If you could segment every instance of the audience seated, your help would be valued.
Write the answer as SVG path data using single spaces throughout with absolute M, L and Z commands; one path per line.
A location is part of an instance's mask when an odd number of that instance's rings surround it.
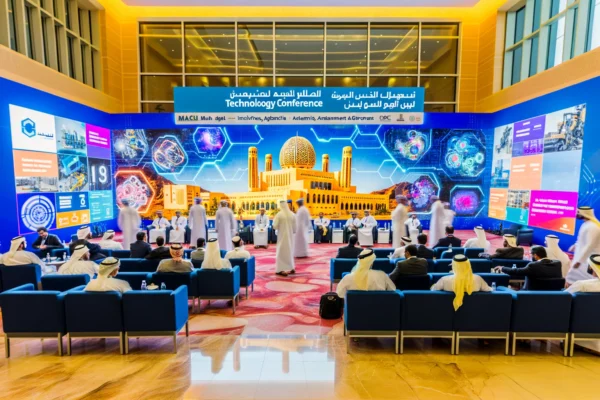
M 417 247 L 413 245 L 406 246 L 405 253 L 406 260 L 398 261 L 395 268 L 389 276 L 392 281 L 396 284 L 398 278 L 402 276 L 409 275 L 423 275 L 427 274 L 428 268 L 428 264 L 426 260 L 422 258 L 417 258 Z
M 412 242 L 411 238 L 406 236 L 402 236 L 401 239 L 401 246 L 394 250 L 394 251 L 391 257 L 392 259 L 405 258 L 405 249 L 407 246 L 412 244 Z
M 346 258 L 353 259 L 357 259 L 362 250 L 358 245 L 358 236 L 352 233 L 349 237 L 347 246 L 339 248 L 337 253 L 336 258 Z
M 91 230 L 89 226 L 83 226 L 78 229 L 77 234 L 77 240 L 70 243 L 69 248 L 71 254 L 73 254 L 75 248 L 79 245 L 85 245 L 89 249 L 90 255 L 90 259 L 93 261 L 101 259 L 106 258 L 106 255 L 102 253 L 102 248 L 97 244 L 87 241 L 92 238 Z
M 208 240 L 207 248 L 205 253 L 204 260 L 202 264 L 202 269 L 214 269 L 218 270 L 226 268 L 231 268 L 231 262 L 227 259 L 222 259 L 220 254 L 220 250 L 217 238 L 213 238 Z
M 594 254 L 589 257 L 588 262 L 589 267 L 592 269 L 592 273 L 593 279 L 585 280 L 580 280 L 575 282 L 565 290 L 570 293 L 585 292 L 600 292 L 600 254 Z
M 60 267 L 58 274 L 63 275 L 74 275 L 87 274 L 91 278 L 99 272 L 98 264 L 90 260 L 90 254 L 88 248 L 84 245 L 78 245 L 67 262 Z
M 201 237 L 197 239 L 196 248 L 193 252 L 191 252 L 190 258 L 193 260 L 197 260 L 201 261 L 204 260 L 205 252 L 205 244 L 206 242 L 204 238 Z
M 529 263 L 526 267 L 520 268 L 496 267 L 493 269 L 497 272 L 501 272 L 511 276 L 512 277 L 525 277 L 529 279 L 546 278 L 561 278 L 562 276 L 561 266 L 560 262 L 547 258 L 547 254 L 545 248 L 540 246 L 534 246 L 531 250 L 533 261 Z M 524 290 L 529 290 L 528 280 L 526 280 L 526 285 L 524 286 Z
M 384 291 L 392 291 L 396 289 L 394 284 L 385 272 L 371 269 L 376 257 L 372 249 L 365 249 L 359 254 L 357 265 L 351 273 L 342 278 L 337 287 L 337 293 L 340 298 L 344 298 L 347 291 L 351 290 Z
M 147 237 L 146 232 L 141 231 L 136 234 L 136 242 L 130 244 L 130 252 L 131 250 L 130 257 L 133 258 L 145 258 L 152 250 L 151 244 L 147 243 L 146 237 Z
M 64 247 L 57 236 L 49 233 L 45 227 L 39 227 L 37 230 L 38 236 L 31 246 L 38 251 L 40 256 L 44 257 L 54 249 L 64 248 Z
M 104 258 L 100 264 L 97 278 L 89 282 L 86 286 L 84 290 L 87 291 L 99 292 L 116 291 L 123 293 L 132 290 L 128 282 L 120 279 L 116 279 L 115 277 L 118 273 L 120 265 L 120 261 L 114 257 Z
M 418 243 L 417 250 L 417 257 L 422 258 L 429 259 L 433 259 L 434 257 L 434 251 L 426 247 L 426 245 L 428 238 L 426 234 L 420 234 L 417 238 Z
M 453 302 L 454 309 L 458 310 L 462 304 L 465 292 L 470 295 L 473 292 L 483 291 L 488 292 L 492 290 L 481 276 L 473 274 L 469 260 L 464 254 L 458 254 L 453 257 L 452 266 L 453 274 L 443 277 L 431 287 L 431 291 L 451 291 L 455 293 L 455 298 Z
M 440 247 L 460 247 L 461 245 L 461 239 L 458 238 L 454 236 L 454 227 L 452 226 L 446 226 L 445 231 L 446 233 L 446 237 L 444 238 L 439 239 L 437 243 L 433 247 L 434 249 Z
M 486 236 L 485 231 L 482 226 L 478 226 L 474 228 L 475 235 L 476 233 L 476 238 L 471 238 L 467 240 L 463 246 L 465 248 L 483 248 L 484 252 L 488 252 L 491 245 L 491 243 L 487 240 Z
M 161 260 L 157 268 L 156 272 L 167 272 L 186 273 L 194 271 L 193 265 L 191 261 L 183 260 L 184 250 L 180 243 L 173 243 L 169 250 L 171 258 Z M 158 243 L 158 237 L 157 240 Z
M 151 250 L 149 254 L 144 258 L 149 259 L 164 259 L 171 258 L 171 254 L 168 247 L 164 246 L 165 242 L 165 238 L 162 236 L 158 236 L 156 239 L 157 248 Z
M 251 257 L 251 255 L 248 251 L 244 249 L 243 244 L 244 246 L 244 242 L 239 236 L 235 236 L 231 239 L 234 247 L 233 250 L 228 251 L 225 255 L 225 259 L 233 259 L 231 258 L 239 259 L 247 259 Z
M 48 270 L 48 268 L 42 260 L 35 254 L 25 250 L 27 245 L 25 236 L 19 236 L 12 239 L 9 251 L 1 256 L 0 257 L 0 264 L 8 266 L 15 266 L 33 264 L 39 264 L 43 272 Z
M 524 251 L 523 247 L 518 247 L 516 243 L 516 237 L 511 234 L 504 235 L 503 248 L 498 248 L 494 254 L 488 254 L 483 253 L 479 256 L 483 258 L 496 259 L 523 259 Z
M 102 249 L 117 250 L 123 250 L 122 244 L 114 240 L 115 235 L 115 231 L 113 230 L 107 230 L 104 234 L 101 241 L 100 240 L 99 244 Z

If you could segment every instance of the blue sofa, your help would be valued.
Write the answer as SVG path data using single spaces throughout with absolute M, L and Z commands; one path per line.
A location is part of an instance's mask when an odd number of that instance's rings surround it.
M 448 249 L 442 252 L 439 258 L 446 259 L 452 259 L 455 255 L 460 254 L 464 254 L 465 249 L 461 247 L 449 247 Z M 438 249 L 433 249 L 436 250 Z
M 497 287 L 503 286 L 507 287 L 509 285 L 510 277 L 509 275 L 501 273 L 497 274 L 498 273 L 492 273 L 489 272 L 485 273 L 475 273 L 480 276 L 485 280 L 487 284 L 491 286 L 494 281 Z M 435 284 L 440 279 L 444 276 L 450 275 L 452 273 L 430 273 L 431 281 L 431 285 Z
M 401 291 L 410 290 L 429 290 L 431 286 L 432 279 L 431 274 L 425 274 L 423 275 L 402 275 L 397 278 L 395 282 L 396 289 Z
M 160 287 L 163 282 L 168 290 L 175 290 L 182 286 L 186 287 L 186 292 L 192 299 L 192 309 L 195 309 L 196 300 L 199 296 L 198 273 L 202 270 L 195 270 L 189 273 L 179 273 L 167 272 L 169 273 L 159 272 L 149 274 L 150 282 Z
M 122 303 L 125 337 L 125 354 L 129 354 L 129 337 L 152 336 L 169 336 L 173 338 L 174 352 L 177 353 L 177 333 L 185 326 L 186 337 L 189 336 L 188 313 L 188 296 L 187 287 L 183 285 L 172 291 L 168 290 L 146 291 L 130 291 L 122 294 Z
M 235 315 L 236 303 L 239 303 L 240 277 L 240 268 L 236 266 L 230 269 L 215 270 L 211 269 L 197 269 L 199 309 L 200 307 L 200 301 L 204 299 L 208 300 L 209 305 L 211 300 L 232 300 L 233 312 Z
M 255 258 L 256 257 L 252 256 L 248 259 L 228 259 L 231 263 L 232 267 L 237 266 L 240 268 L 240 286 L 245 288 L 245 294 L 247 300 L 248 298 L 248 288 L 251 287 L 252 291 L 254 291 L 255 269 Z
M 330 290 L 334 289 L 333 288 L 333 283 L 339 282 L 342 278 L 343 273 L 347 272 L 351 272 L 352 268 L 357 264 L 358 259 L 342 259 L 332 258 L 330 261 Z M 387 258 L 376 258 L 373 265 L 372 269 L 377 270 L 382 270 L 388 274 L 392 272 L 395 266 L 395 261 L 399 260 L 391 260 Z
M 65 275 L 52 274 L 41 277 L 41 282 L 42 290 L 47 291 L 49 290 L 63 292 L 82 285 L 86 285 L 90 280 L 89 274 Z
M 130 250 L 103 250 L 103 252 L 109 251 L 107 252 L 111 253 L 106 255 L 108 255 L 119 259 L 130 258 L 131 252 Z
M 572 296 L 572 304 L 569 329 L 570 335 L 569 341 L 570 345 L 569 355 L 573 357 L 575 340 L 600 340 L 600 293 L 574 293 Z
M 388 258 L 389 256 L 390 255 L 394 253 L 395 249 L 393 248 L 373 248 L 374 253 L 377 259 L 378 258 Z
M 485 252 L 485 249 L 483 248 L 464 248 L 464 254 L 467 258 L 472 259 L 478 259 L 480 254 Z
M 30 283 L 7 290 L 0 295 L 0 301 L 2 305 L 2 314 L 3 328 L 5 335 L 5 356 L 10 358 L 10 338 L 56 338 L 58 342 L 58 352 L 61 357 L 63 352 L 62 339 L 66 332 L 66 328 L 64 302 L 65 294 L 57 291 L 39 291 Z
M 2 287 L 3 291 L 18 287 L 25 284 L 31 284 L 34 286 L 34 290 L 37 290 L 38 284 L 41 280 L 41 265 L 33 264 L 14 266 L 6 266 L 0 263 L 0 272 Z
M 152 273 L 140 272 L 123 272 L 119 271 L 117 278 L 118 279 L 124 280 L 128 282 L 133 290 L 141 290 L 142 281 L 146 281 L 147 286 L 150 282 Z
M 148 273 L 151 272 L 155 272 L 161 260 L 159 259 L 151 259 L 149 260 L 141 258 L 130 258 L 128 259 L 120 259 L 120 271 L 125 272 L 144 272 Z

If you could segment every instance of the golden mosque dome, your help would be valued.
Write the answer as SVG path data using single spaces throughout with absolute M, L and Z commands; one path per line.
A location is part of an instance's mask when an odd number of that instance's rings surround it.
M 303 137 L 296 136 L 287 140 L 282 147 L 279 156 L 279 161 L 281 168 L 298 168 L 311 169 L 315 166 L 316 160 L 316 154 L 314 148 L 310 142 L 310 141 Z

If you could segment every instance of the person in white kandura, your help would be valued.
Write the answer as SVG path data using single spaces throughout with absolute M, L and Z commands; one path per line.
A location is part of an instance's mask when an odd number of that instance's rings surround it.
M 408 213 L 406 205 L 408 204 L 408 200 L 406 196 L 400 195 L 396 195 L 397 206 L 394 210 L 391 215 L 392 230 L 393 234 L 392 241 L 392 247 L 396 249 L 397 248 L 401 247 L 401 238 L 406 235 L 405 223 L 408 218 Z
M 169 233 L 169 239 L 170 243 L 184 243 L 185 239 L 186 228 L 188 224 L 186 217 L 181 215 L 181 211 L 177 210 L 171 221 L 171 229 Z
M 206 239 L 206 226 L 207 224 L 206 211 L 205 207 L 201 205 L 202 199 L 198 197 L 194 199 L 194 205 L 190 209 L 188 215 L 188 222 L 190 230 L 191 230 L 190 241 L 191 244 L 197 243 L 197 238 L 202 238 Z
M 446 202 L 443 203 L 444 211 L 444 229 L 448 226 L 453 226 L 453 222 L 456 214 L 450 207 L 450 203 Z
M 350 235 L 354 234 L 358 236 L 358 230 L 361 226 L 361 221 L 358 217 L 357 219 L 358 213 L 355 211 L 350 211 L 350 213 L 351 217 L 346 221 L 345 226 L 346 241 L 348 240 L 347 239 Z
M 330 222 L 329 218 L 324 217 L 324 213 L 320 212 L 319 217 L 314 219 L 315 233 L 316 243 L 320 243 L 325 240 L 326 240 L 329 228 Z
M 277 229 L 276 264 L 276 274 L 278 275 L 285 276 L 295 273 L 294 260 L 294 235 L 296 232 L 296 219 L 294 213 L 290 210 L 286 200 L 281 200 L 279 203 L 280 210 L 275 217 L 273 223 L 273 229 Z
M 571 267 L 567 274 L 566 279 L 567 284 L 570 285 L 579 280 L 587 280 L 592 279 L 592 275 L 588 273 L 588 260 L 591 254 L 600 254 L 600 223 L 594 215 L 594 210 L 590 207 L 584 206 L 577 209 L 577 219 L 586 221 L 581 225 L 576 242 L 569 250 L 574 252 Z
M 228 251 L 233 248 L 231 240 L 236 233 L 237 232 L 236 227 L 237 226 L 235 216 L 231 209 L 228 206 L 228 201 L 224 200 L 221 200 L 219 209 L 217 210 L 215 218 L 215 228 L 220 248 Z
M 445 213 L 444 207 L 438 196 L 431 196 L 432 205 L 431 208 L 431 216 L 429 230 L 429 243 L 431 247 L 438 243 L 439 239 L 445 236 L 445 227 L 444 222 L 446 218 Z
M 411 239 L 413 243 L 417 243 L 417 239 L 422 230 L 421 222 L 420 221 L 415 213 L 412 213 L 409 217 L 409 219 L 405 222 L 406 228 L 408 232 L 408 235 Z
M 115 231 L 113 230 L 107 230 L 104 234 L 101 241 L 98 243 L 102 249 L 117 250 L 123 250 L 121 243 L 115 241 L 114 239 L 115 235 Z
M 294 257 L 298 258 L 309 257 L 309 231 L 312 226 L 311 221 L 310 213 L 304 205 L 304 199 L 300 199 L 296 201 L 298 208 L 296 215 L 296 229 L 294 241 Z
M 358 231 L 358 237 L 359 243 L 363 246 L 373 246 L 374 241 L 373 232 L 373 228 L 377 227 L 377 222 L 374 217 L 370 214 L 370 210 L 364 210 L 365 217 L 360 221 L 361 227 Z
M 202 269 L 214 269 L 218 270 L 226 268 L 231 268 L 231 264 L 229 260 L 221 258 L 219 242 L 216 238 L 213 238 L 208 240 L 207 246 L 204 257 L 204 260 L 202 264 Z
M 148 226 L 148 230 L 149 240 L 150 243 L 155 243 L 158 236 L 162 236 L 163 238 L 167 238 L 167 228 L 171 227 L 171 225 L 167 218 L 163 217 L 163 212 L 164 211 L 160 210 L 156 212 L 156 217 L 151 225 Z
M 136 235 L 140 229 L 141 218 L 137 210 L 131 207 L 128 199 L 122 199 L 121 201 L 122 207 L 119 212 L 118 221 L 118 225 L 122 232 L 123 237 L 122 242 L 123 247 L 126 251 L 130 249 L 130 245 L 136 241 Z
M 392 291 L 396 289 L 394 284 L 385 272 L 371 269 L 376 257 L 372 249 L 364 249 L 358 257 L 358 261 L 351 273 L 343 277 L 337 286 L 336 291 L 340 298 L 345 298 L 345 294 L 350 290 L 375 291 Z
M 228 251 L 225 255 L 224 259 L 250 259 L 251 255 L 244 247 L 244 243 L 240 236 L 235 236 L 232 238 L 233 250 Z
M 93 278 L 93 276 L 99 272 L 99 265 L 90 260 L 90 255 L 87 246 L 83 245 L 78 245 L 68 261 L 60 267 L 58 274 L 63 275 L 73 275 L 86 274 Z
M 477 237 L 468 239 L 463 246 L 465 248 L 484 248 L 484 253 L 488 253 L 491 243 L 487 240 L 485 231 L 482 226 L 478 226 L 473 229 Z
M 401 239 L 401 246 L 395 249 L 394 253 L 392 254 L 391 259 L 405 258 L 405 247 L 412 244 L 412 240 L 410 237 L 404 236 Z
M 27 246 L 26 240 L 24 236 L 18 236 L 11 240 L 10 248 L 8 252 L 0 256 L 0 264 L 3 264 L 7 266 L 15 266 L 33 264 L 41 265 L 42 273 L 50 272 L 54 270 L 48 267 L 35 253 L 25 250 Z
M 256 248 L 261 247 L 268 248 L 269 224 L 269 217 L 265 213 L 265 209 L 263 206 L 259 211 L 259 213 L 255 219 L 255 224 L 253 234 L 254 247 Z
M 97 278 L 90 281 L 85 287 L 84 291 L 99 292 L 117 291 L 123 293 L 132 290 L 132 289 L 128 282 L 114 277 L 117 276 L 120 266 L 120 260 L 112 257 L 107 257 L 100 264 Z
M 558 236 L 554 235 L 546 235 L 545 239 L 547 258 L 553 260 L 557 260 L 561 262 L 562 272 L 562 276 L 565 278 L 570 268 L 570 260 L 567 254 L 561 250 L 558 244 L 559 240 Z

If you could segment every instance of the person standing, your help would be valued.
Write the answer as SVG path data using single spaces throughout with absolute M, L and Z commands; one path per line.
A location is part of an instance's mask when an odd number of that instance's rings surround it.
M 391 213 L 392 227 L 392 246 L 395 250 L 401 246 L 402 237 L 406 235 L 406 227 L 405 223 L 408 218 L 407 208 L 408 200 L 406 196 L 401 195 L 397 195 L 396 200 L 398 204 L 395 210 Z
M 431 208 L 431 217 L 429 229 L 429 241 L 430 247 L 438 243 L 438 242 L 444 235 L 445 228 L 444 224 L 445 218 L 446 220 L 444 207 L 438 196 L 431 196 L 431 200 L 433 201 Z
M 296 228 L 294 248 L 294 257 L 301 258 L 308 257 L 309 253 L 308 235 L 311 225 L 311 220 L 309 211 L 304 205 L 304 199 L 299 199 L 296 201 L 298 208 L 296 215 Z
M 228 202 L 225 200 L 221 200 L 220 204 L 221 206 L 216 213 L 215 222 L 215 229 L 218 236 L 219 247 L 224 250 L 228 251 L 233 249 L 232 242 L 232 238 L 236 231 L 236 223 L 235 216 L 232 211 L 228 206 Z
M 600 223 L 594 215 L 594 210 L 590 207 L 584 206 L 577 209 L 577 218 L 584 221 L 580 228 L 575 245 L 572 246 L 570 250 L 574 250 L 574 254 L 571 267 L 567 274 L 566 279 L 568 286 L 579 280 L 588 280 L 594 278 L 587 271 L 589 257 L 593 254 L 600 254 Z
M 57 236 L 49 233 L 45 227 L 40 227 L 37 229 L 38 237 L 33 243 L 32 247 L 39 251 L 39 255 L 43 258 L 49 253 L 50 253 L 52 249 L 56 249 L 63 248 L 62 244 Z
M 188 225 L 191 230 L 190 242 L 191 244 L 196 243 L 198 238 L 202 238 L 206 240 L 206 226 L 207 224 L 206 211 L 205 207 L 201 205 L 202 199 L 198 197 L 194 199 L 195 204 L 190 208 L 188 215 Z
M 123 236 L 122 243 L 124 249 L 129 249 L 131 244 L 135 242 L 137 233 L 140 229 L 141 219 L 138 212 L 129 205 L 129 200 L 123 198 L 121 202 L 123 206 L 119 212 L 118 221 L 118 225 L 122 232 Z
M 329 230 L 330 220 L 324 216 L 323 212 L 319 212 L 319 217 L 314 219 L 315 233 L 315 237 L 317 244 L 328 240 L 327 235 Z
M 444 212 L 444 227 L 451 226 L 453 226 L 453 222 L 456 214 L 450 207 L 450 203 L 446 202 L 444 204 L 443 202 Z
M 294 241 L 293 237 L 296 232 L 296 220 L 295 216 L 290 210 L 286 200 L 281 200 L 279 203 L 280 210 L 275 217 L 273 223 L 273 229 L 278 231 L 277 236 L 278 234 L 276 249 L 276 274 L 282 276 L 288 276 L 289 273 L 294 274 L 295 272 L 293 252 L 294 254 Z

